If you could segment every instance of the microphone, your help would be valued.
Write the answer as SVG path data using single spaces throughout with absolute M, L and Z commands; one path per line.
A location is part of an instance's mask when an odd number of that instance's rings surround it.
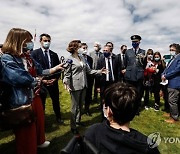
M 63 68 L 65 68 L 65 69 L 69 67 L 73 62 L 73 60 L 71 59 L 67 59 L 64 63 Z

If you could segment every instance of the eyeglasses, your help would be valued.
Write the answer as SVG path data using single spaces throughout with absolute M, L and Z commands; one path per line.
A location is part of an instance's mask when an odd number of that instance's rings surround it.
M 102 50 L 105 51 L 109 51 L 107 50 Z
M 51 40 L 43 40 L 43 42 L 51 42 Z

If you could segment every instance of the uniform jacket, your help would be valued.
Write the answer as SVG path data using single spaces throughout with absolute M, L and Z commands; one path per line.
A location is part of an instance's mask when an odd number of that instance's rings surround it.
M 142 57 L 141 59 L 139 55 L 141 55 L 145 56 L 145 50 L 141 49 L 139 49 L 137 55 L 135 55 L 135 53 L 133 49 L 132 47 L 132 49 L 128 49 L 125 53 L 125 65 L 126 71 L 124 76 L 125 78 L 125 80 L 133 81 L 137 81 L 141 79 L 143 79 L 144 75 L 143 63 L 144 61 Z

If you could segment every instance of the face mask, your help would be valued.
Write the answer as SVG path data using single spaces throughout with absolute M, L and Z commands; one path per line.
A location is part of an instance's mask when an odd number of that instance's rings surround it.
M 132 42 L 132 45 L 135 50 L 139 45 L 140 44 L 136 42 Z
M 27 44 L 26 42 L 26 47 L 24 47 L 28 50 L 32 50 L 34 47 L 34 43 L 32 42 L 28 42 Z
M 111 54 L 110 52 L 104 52 L 104 57 L 108 58 Z
M 128 49 L 123 49 L 122 52 L 124 55 L 125 53 L 127 50 Z
M 153 59 L 153 55 L 148 55 L 147 57 L 152 60 Z
M 87 55 L 87 49 L 83 51 L 83 54 Z
M 94 50 L 97 51 L 98 51 L 98 47 L 94 47 Z
M 154 58 L 155 61 L 159 61 L 161 59 L 159 58 Z
M 45 49 L 49 49 L 50 45 L 50 42 L 43 42 L 43 46 Z
M 170 51 L 170 55 L 174 56 L 176 54 L 175 51 Z
M 84 50 L 85 49 L 79 48 L 78 51 L 79 54 L 83 54 Z

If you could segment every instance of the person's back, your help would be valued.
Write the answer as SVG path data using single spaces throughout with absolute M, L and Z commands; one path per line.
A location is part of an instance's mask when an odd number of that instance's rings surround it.
M 102 154 L 126 154 L 151 153 L 155 154 L 159 152 L 157 148 L 150 148 L 150 145 L 148 144 L 147 137 L 141 133 L 129 127 L 130 122 L 134 117 L 137 111 L 138 107 L 137 96 L 138 96 L 137 92 L 135 88 L 128 84 L 122 83 L 116 83 L 112 85 L 105 91 L 103 100 L 104 102 L 104 108 L 103 106 L 104 116 L 108 119 L 101 123 L 95 124 L 90 127 L 85 133 L 85 138 L 91 142 Z

